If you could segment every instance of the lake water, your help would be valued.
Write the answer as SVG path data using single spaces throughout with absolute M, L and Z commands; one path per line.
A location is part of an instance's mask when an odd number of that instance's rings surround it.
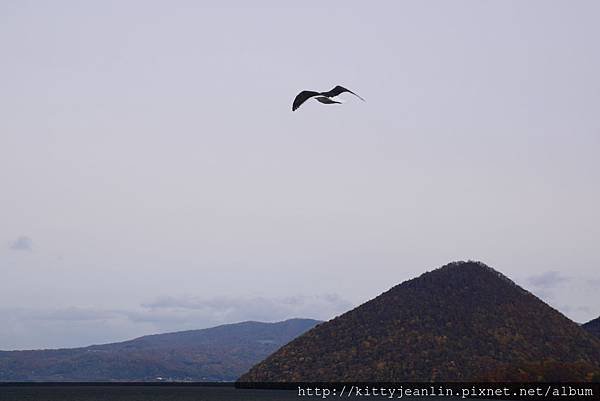
M 5 385 L 0 385 L 0 401 L 253 401 L 322 400 L 324 397 L 312 396 L 299 396 L 297 390 L 237 389 L 230 385 L 175 385 L 159 386 L 137 385 L 97 385 L 93 384 L 81 385 L 63 385 L 59 384 L 45 385 Z M 436 397 L 409 397 L 406 399 L 419 400 L 433 400 L 440 401 L 456 398 Z M 357 397 L 351 396 L 349 399 L 390 399 L 387 397 Z M 326 399 L 333 400 L 341 398 L 331 395 Z
M 432 400 L 440 401 L 461 399 L 460 394 L 466 391 L 478 389 L 493 391 L 498 388 L 504 388 L 516 397 L 521 390 L 544 389 L 570 391 L 586 389 L 593 392 L 594 396 L 585 398 L 590 400 L 597 399 L 600 392 L 600 383 L 485 383 L 472 386 L 468 383 L 446 383 L 442 385 L 427 383 L 397 383 L 393 385 L 375 384 L 354 386 L 341 384 L 330 387 L 339 392 L 324 397 L 322 384 L 295 383 L 302 386 L 304 390 L 237 389 L 230 383 L 186 383 L 171 383 L 151 384 L 129 383 L 125 384 L 107 383 L 102 384 L 94 383 L 0 383 L 0 401 L 278 401 L 295 400 L 295 401 L 347 399 L 377 400 L 391 399 Z M 388 394 L 364 394 L 367 387 L 374 389 L 386 387 Z M 453 397 L 447 397 L 440 392 L 436 395 L 432 391 L 438 388 L 455 393 Z M 352 391 L 350 387 L 358 390 L 362 388 L 363 394 L 348 396 Z M 299 391 L 308 391 L 311 386 L 313 393 L 301 395 Z M 546 398 L 539 395 L 528 399 L 542 400 Z M 320 387 L 321 393 L 314 394 L 316 386 Z M 390 388 L 398 391 L 393 395 L 389 394 Z M 415 390 L 422 392 L 420 397 L 415 394 Z M 565 399 L 578 399 L 575 397 L 561 397 Z M 412 388 L 413 396 L 407 395 Z M 429 392 L 423 393 L 423 389 Z
M 54 385 L 50 386 L 0 386 L 0 401 L 250 401 L 301 400 L 296 391 L 282 390 L 271 390 L 237 389 L 231 386 L 112 386 L 67 386 Z

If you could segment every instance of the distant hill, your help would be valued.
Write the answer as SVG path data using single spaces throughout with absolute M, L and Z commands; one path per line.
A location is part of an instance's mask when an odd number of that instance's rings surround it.
M 145 336 L 125 342 L 69 349 L 18 351 L 0 351 L 0 381 L 129 381 L 166 380 L 231 381 L 280 347 L 316 325 L 319 321 L 308 319 L 293 319 L 276 323 L 246 322 L 219 326 L 213 328 Z
M 330 321 L 319 325 L 291 342 L 255 366 L 239 379 L 240 384 L 252 382 L 318 381 L 530 381 L 600 380 L 600 341 L 557 311 L 495 270 L 479 262 L 455 262 L 396 286 L 372 300 Z
M 592 320 L 582 325 L 582 327 L 599 338 L 600 338 L 600 317 L 597 318 Z

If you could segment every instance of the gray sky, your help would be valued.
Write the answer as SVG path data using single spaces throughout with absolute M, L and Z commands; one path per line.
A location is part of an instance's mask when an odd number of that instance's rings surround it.
M 202 327 L 248 319 L 275 320 L 298 316 L 328 319 L 383 292 L 394 285 L 453 260 L 476 259 L 496 268 L 576 321 L 583 322 L 600 315 L 600 208 L 600 45 L 600 3 L 594 1 L 346 2 L 261 2 L 73 1 L 37 2 L 0 0 L 0 318 L 0 349 L 72 346 L 121 340 L 149 333 Z M 294 113 L 289 110 L 294 96 L 302 89 L 327 90 L 340 83 L 366 98 L 367 103 L 345 95 L 346 104 L 326 106 L 311 100 Z

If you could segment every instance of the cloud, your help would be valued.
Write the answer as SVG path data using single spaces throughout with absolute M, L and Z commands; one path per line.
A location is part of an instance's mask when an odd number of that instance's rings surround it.
M 97 308 L 83 308 L 79 307 L 63 308 L 0 308 L 0 319 L 3 323 L 0 327 L 0 350 L 33 349 L 66 348 L 121 341 L 157 332 L 155 325 L 133 322 L 119 312 Z
M 541 274 L 528 277 L 527 282 L 533 286 L 539 288 L 546 289 L 555 287 L 560 284 L 565 282 L 571 280 L 571 278 L 563 275 L 559 272 L 555 271 L 548 271 Z
M 562 313 L 567 314 L 578 312 L 582 312 L 589 315 L 594 313 L 594 310 L 588 306 L 576 306 L 566 305 L 562 305 L 558 308 Z
M 600 279 L 596 277 L 585 276 L 565 275 L 557 271 L 546 271 L 546 272 L 528 277 L 525 281 L 531 285 L 533 293 L 551 306 L 560 311 L 571 319 L 580 322 L 588 320 L 597 313 L 596 303 L 593 301 Z
M 20 251 L 32 251 L 33 249 L 33 242 L 31 238 L 27 236 L 20 236 L 12 242 L 9 247 L 10 249 Z
M 593 288 L 597 288 L 600 287 L 600 278 L 590 278 L 592 277 L 585 279 L 585 283 L 589 286 Z
M 141 305 L 155 312 L 160 311 L 169 311 L 169 313 L 186 313 L 196 317 L 219 323 L 247 320 L 272 321 L 281 320 L 294 317 L 303 317 L 321 319 L 329 319 L 352 308 L 352 304 L 335 294 L 325 294 L 309 296 L 299 295 L 280 298 L 248 297 L 229 297 L 225 296 L 212 298 L 186 297 L 163 297 Z
M 92 308 L 68 307 L 69 308 L 64 308 L 48 310 L 38 310 L 30 311 L 27 316 L 29 319 L 59 321 L 80 321 L 103 320 L 113 319 L 123 313 L 118 311 Z
M 351 309 L 354 305 L 335 294 L 324 294 L 311 296 L 299 295 L 278 298 L 252 297 L 230 297 L 226 296 L 210 298 L 192 297 L 162 297 L 135 307 L 124 309 L 115 309 L 96 307 L 32 308 L 0 308 L 0 320 L 4 322 L 0 327 L 0 350 L 16 349 L 69 347 L 120 341 L 150 334 L 207 328 L 225 324 L 251 320 L 269 322 L 274 322 L 296 317 L 328 320 L 339 314 Z

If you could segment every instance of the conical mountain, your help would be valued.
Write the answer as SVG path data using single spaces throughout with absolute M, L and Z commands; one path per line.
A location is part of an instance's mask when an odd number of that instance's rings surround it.
M 589 332 L 593 334 L 597 337 L 600 338 L 600 317 L 597 318 L 592 320 L 582 325 L 582 327 L 588 331 Z
M 600 376 L 600 341 L 575 323 L 500 273 L 479 262 L 455 262 L 396 286 L 372 300 L 334 319 L 319 325 L 281 348 L 241 377 L 238 382 L 343 381 L 476 381 L 597 380 Z

